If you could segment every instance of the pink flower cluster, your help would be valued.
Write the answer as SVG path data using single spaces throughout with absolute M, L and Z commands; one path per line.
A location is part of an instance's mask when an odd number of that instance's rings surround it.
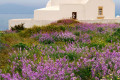
M 27 79 L 32 80 L 44 80 L 48 79 L 53 80 L 60 80 L 69 79 L 74 80 L 72 79 L 76 78 L 73 72 L 73 71 L 77 69 L 78 68 L 76 68 L 74 63 L 69 63 L 65 57 L 62 59 L 63 58 L 59 59 L 56 59 L 58 60 L 54 61 L 49 58 L 47 61 L 43 60 L 43 57 L 41 57 L 41 61 L 38 63 L 34 63 L 33 61 L 25 59 L 26 58 L 21 58 L 19 62 L 19 64 L 15 62 L 13 62 L 13 67 L 11 68 L 12 72 L 12 76 L 10 73 L 4 74 L 0 74 L 0 76 L 4 79 L 11 80 L 15 79 L 13 80 L 23 80 Z M 17 69 L 19 68 L 21 72 L 17 73 L 19 72 L 16 72 L 16 68 Z
M 30 37 L 32 38 L 34 38 L 38 37 L 40 42 L 49 41 L 53 42 L 58 41 L 65 41 L 74 40 L 72 41 L 76 40 L 76 36 L 72 33 L 67 31 L 66 32 L 62 32 L 58 33 L 59 32 L 53 33 L 46 33 L 40 34 L 42 33 L 35 34 L 32 36 Z
M 104 31 L 108 31 L 108 28 L 112 29 L 115 28 L 120 28 L 120 25 L 118 24 L 103 24 L 93 23 L 95 24 L 91 23 L 79 23 L 75 24 L 75 25 L 77 29 L 77 30 L 86 31 L 91 30 L 92 31 L 96 31 L 97 29 L 98 28 L 102 28 L 106 30 Z
M 24 58 L 23 56 L 19 58 L 18 59 L 17 55 L 13 61 L 11 61 L 13 65 L 11 67 L 11 74 L 9 73 L 4 73 L 6 74 L 0 73 L 0 77 L 3 79 L 8 79 L 8 80 L 12 79 L 19 80 L 23 80 L 27 79 L 32 80 L 36 80 L 38 79 L 43 80 L 50 79 L 55 80 L 59 79 L 60 80 L 69 79 L 73 80 L 82 78 L 81 75 L 74 73 L 74 71 L 77 72 L 81 71 L 79 70 L 87 67 L 91 67 L 91 72 L 92 78 L 94 78 L 97 80 L 101 79 L 102 78 L 107 79 L 108 75 L 110 79 L 114 79 L 113 76 L 119 77 L 120 73 L 120 49 L 119 44 L 116 44 L 116 46 L 107 46 L 101 50 L 105 50 L 102 52 L 98 51 L 93 47 L 89 49 L 90 48 L 86 47 L 81 48 L 77 46 L 74 46 L 77 44 L 72 43 L 74 44 L 68 44 L 68 46 L 65 46 L 65 51 L 64 49 L 63 54 L 66 53 L 68 54 L 73 52 L 79 55 L 80 54 L 82 54 L 81 57 L 78 58 L 78 61 L 75 61 L 69 62 L 67 58 L 66 60 L 66 56 L 62 58 L 58 59 L 55 60 L 55 61 L 50 58 L 49 55 L 52 54 L 62 51 L 63 50 L 58 47 L 56 49 L 51 46 L 50 45 L 50 49 L 48 48 L 43 48 L 46 50 L 42 51 L 41 49 L 43 49 L 42 47 L 36 48 L 43 52 L 47 52 L 49 51 L 49 53 L 45 53 L 48 55 L 48 59 L 46 61 L 44 58 L 45 54 L 39 58 L 34 54 L 34 56 L 33 54 L 34 60 L 30 59 L 27 59 L 27 54 L 29 57 L 29 52 L 24 53 L 23 52 Z M 22 53 L 18 53 L 18 55 L 22 54 Z M 11 57 L 13 55 L 12 53 Z M 48 51 L 46 51 L 47 49 Z M 114 51 L 111 51 L 112 50 Z M 17 61 L 14 61 L 15 60 Z

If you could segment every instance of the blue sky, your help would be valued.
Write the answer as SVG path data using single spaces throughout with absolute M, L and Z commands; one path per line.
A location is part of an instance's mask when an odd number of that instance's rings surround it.
M 0 0 L 0 4 L 10 4 L 8 3 L 17 4 L 30 6 L 38 6 L 42 5 L 45 6 L 48 0 Z M 118 4 L 119 3 L 120 5 L 120 0 L 113 0 Z
M 0 5 L 3 4 L 18 4 L 28 6 L 36 6 L 45 5 L 46 4 L 48 0 L 0 0 Z
M 25 13 L 33 13 L 34 9 L 38 9 L 39 8 L 45 7 L 48 1 L 49 0 L 0 0 L 0 10 L 1 12 L 0 13 L 22 13 L 20 12 Z M 116 15 L 120 15 L 120 0 L 114 0 L 116 4 Z

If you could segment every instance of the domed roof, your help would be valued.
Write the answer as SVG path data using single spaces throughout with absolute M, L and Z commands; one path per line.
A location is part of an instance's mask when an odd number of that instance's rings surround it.
M 90 0 L 49 0 L 46 7 L 59 6 L 61 4 L 85 4 Z

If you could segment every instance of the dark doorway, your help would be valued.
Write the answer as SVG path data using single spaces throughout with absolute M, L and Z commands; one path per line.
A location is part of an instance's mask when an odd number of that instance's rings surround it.
M 72 12 L 72 19 L 77 19 L 77 12 Z

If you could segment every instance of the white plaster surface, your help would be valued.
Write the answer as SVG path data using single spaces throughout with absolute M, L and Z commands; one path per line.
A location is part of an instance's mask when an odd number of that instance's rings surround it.
M 72 16 L 72 12 L 77 12 L 77 16 L 78 14 L 77 19 L 80 20 L 96 20 L 99 15 L 98 14 L 98 7 L 103 7 L 103 15 L 104 19 L 114 19 L 115 17 L 115 2 L 114 4 L 113 0 L 49 0 L 46 7 L 47 8 L 37 9 L 34 11 L 34 19 L 37 20 L 58 20 L 64 18 L 71 18 Z
M 98 19 L 100 20 L 79 20 L 80 22 L 89 23 L 120 23 L 120 19 L 100 19 L 102 20 Z
M 51 23 L 56 21 L 52 20 L 54 21 L 50 20 L 40 20 L 26 19 L 12 19 L 14 20 L 10 20 L 9 23 L 9 29 L 14 26 L 17 25 L 22 24 L 20 23 L 24 23 L 24 25 L 26 28 L 30 28 L 34 26 L 35 25 L 41 26 L 50 24 Z M 119 19 L 117 18 L 115 19 L 110 19 L 96 20 L 79 20 L 80 22 L 89 23 L 120 23 L 120 17 Z
M 54 21 L 49 21 L 45 20 L 47 21 L 41 20 L 43 21 L 39 20 L 27 19 L 11 19 L 13 20 L 9 20 L 9 29 L 12 27 L 16 26 L 14 25 L 18 25 L 22 23 L 23 23 L 25 28 L 30 28 L 34 26 L 35 25 L 41 26 L 49 24 Z

